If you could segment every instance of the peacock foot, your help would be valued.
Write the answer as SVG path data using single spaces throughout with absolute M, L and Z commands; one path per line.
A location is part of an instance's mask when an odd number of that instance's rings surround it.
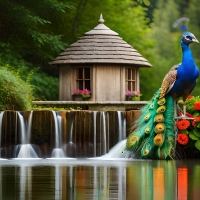
M 174 120 L 177 121 L 182 119 L 189 120 L 194 120 L 194 118 L 193 117 L 189 117 L 185 115 L 180 115 L 182 116 L 175 117 Z

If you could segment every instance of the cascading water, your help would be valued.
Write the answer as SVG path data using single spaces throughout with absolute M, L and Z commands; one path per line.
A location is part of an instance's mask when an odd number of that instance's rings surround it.
M 105 112 L 101 112 L 100 115 L 100 126 L 101 124 L 100 128 L 101 140 L 101 152 L 102 154 L 106 154 L 107 153 L 106 148 L 107 141 L 106 140 L 106 119 Z
M 5 111 L 3 119 L 2 131 L 0 128 L 0 135 L 2 133 L 0 140 L 0 148 L 3 147 L 3 151 L 1 153 L 2 157 L 11 158 L 37 158 L 36 152 L 33 156 L 31 152 L 34 149 L 40 157 L 45 158 L 65 158 L 63 159 L 80 157 L 85 158 L 97 157 L 102 156 L 102 158 L 121 158 L 125 157 L 120 152 L 126 147 L 126 126 L 128 130 L 130 125 L 131 120 L 126 122 L 127 116 L 127 112 L 117 111 L 88 111 L 84 110 L 82 111 L 67 111 L 57 112 L 53 111 L 11 112 Z M 0 126 L 1 122 L 3 113 L 0 112 Z M 130 120 L 132 118 L 131 110 L 129 111 Z
M 65 123 L 66 131 L 66 142 L 67 140 L 66 144 L 63 145 L 66 153 L 67 158 L 68 157 L 76 157 L 76 146 L 73 141 L 73 132 L 74 116 L 74 112 L 69 111 L 67 112 L 66 113 L 66 125 Z
M 118 118 L 119 132 L 119 138 L 118 142 L 122 141 L 122 140 L 126 139 L 126 121 L 124 117 L 122 112 L 121 111 L 117 111 Z
M 61 147 L 61 133 L 62 131 L 61 126 L 62 120 L 61 116 L 57 115 L 58 114 L 54 111 L 52 111 L 54 121 L 55 129 L 55 147 L 52 152 L 52 158 L 65 158 L 65 155 Z
M 2 123 L 4 112 L 0 112 L 0 160 L 1 158 L 1 149 L 2 151 L 1 145 L 2 131 Z
M 19 125 L 19 134 L 21 137 L 21 143 L 19 152 L 17 158 L 38 158 L 38 157 L 32 146 L 30 144 L 30 135 L 32 119 L 32 113 L 31 111 L 28 121 L 28 125 L 26 129 L 26 127 L 24 118 L 18 111 Z M 27 130 L 29 130 L 29 134 L 28 132 Z
M 94 111 L 93 114 L 93 122 L 94 126 L 93 124 L 94 129 L 94 133 L 93 131 L 94 137 L 94 157 L 96 157 L 96 133 L 97 135 L 96 126 L 96 121 L 97 115 L 97 111 Z

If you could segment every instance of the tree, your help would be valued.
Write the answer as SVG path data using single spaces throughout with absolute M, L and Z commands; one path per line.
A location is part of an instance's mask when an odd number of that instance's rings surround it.
M 51 75 L 55 75 L 58 73 L 50 68 L 48 62 L 66 48 L 67 43 L 62 40 L 63 29 L 62 24 L 66 21 L 67 17 L 66 11 L 73 8 L 66 0 L 61 1 L 51 0 L 34 0 L 36 1 L 28 0 L 1 0 L 0 5 L 0 63 L 5 64 L 9 64 L 15 68 L 15 72 L 20 70 L 21 77 L 25 80 L 31 70 L 40 67 L 40 71 L 46 72 Z M 57 78 L 47 76 L 47 74 L 36 72 L 33 77 L 35 78 L 30 82 L 36 86 L 35 93 L 36 98 L 40 95 L 39 91 L 43 90 L 42 94 L 46 94 L 44 98 L 54 100 L 58 99 L 58 92 L 53 95 L 49 93 L 55 90 L 51 88 L 57 88 L 58 84 Z M 47 83 L 51 91 L 47 91 L 48 87 L 41 87 Z M 47 82 L 44 84 L 37 84 L 43 80 Z

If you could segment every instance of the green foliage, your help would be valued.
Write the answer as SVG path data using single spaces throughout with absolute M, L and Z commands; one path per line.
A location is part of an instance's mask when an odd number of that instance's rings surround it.
M 34 0 L 36 1 L 28 0 L 25 1 L 21 0 L 17 1 L 11 0 L 2 0 L 0 3 L 0 11 L 1 15 L 0 20 L 0 26 L 2 31 L 0 33 L 0 41 L 6 44 L 10 44 L 11 46 L 15 47 L 15 51 L 17 51 L 28 61 L 32 59 L 30 55 L 36 59 L 43 57 L 43 58 L 50 58 L 53 53 L 57 53 L 67 45 L 60 41 L 62 35 L 55 33 L 57 20 L 60 18 L 54 16 L 60 16 L 61 20 L 63 15 L 67 10 L 73 8 L 66 0 L 64 3 L 52 0 Z M 55 52 L 55 48 L 53 44 L 58 44 L 58 46 L 62 48 Z M 45 50 L 48 49 L 48 51 Z
M 0 72 L 0 110 L 30 110 L 32 107 L 32 87 L 27 83 L 22 80 L 17 73 L 9 70 L 5 67 L 1 67 Z
M 35 105 L 37 104 L 33 105 L 33 110 L 50 110 L 57 111 L 72 110 L 86 110 L 86 107 L 85 106 L 81 106 L 67 105 L 60 105 L 60 107 L 57 103 L 57 105 L 45 105 L 47 104 L 43 105 Z
M 92 29 L 97 25 L 100 14 L 102 13 L 106 26 L 119 33 L 122 38 L 136 49 L 153 65 L 153 68 L 141 68 L 140 73 L 140 83 L 142 96 L 142 100 L 149 100 L 155 92 L 160 86 L 165 75 L 173 65 L 181 62 L 180 38 L 183 33 L 179 30 L 172 27 L 174 21 L 183 16 L 190 18 L 189 29 L 200 41 L 200 24 L 198 19 L 200 9 L 198 0 L 174 0 L 170 1 L 160 0 L 95 0 L 91 1 L 85 0 L 65 0 L 61 1 L 57 0 L 20 0 L 16 1 L 12 0 L 1 0 L 0 5 L 0 63 L 8 64 L 20 70 L 20 75 L 25 82 L 33 69 L 33 73 L 29 82 L 35 86 L 34 95 L 36 99 L 58 100 L 58 71 L 52 70 L 48 63 L 64 50 L 67 46 L 75 41 L 86 32 Z M 200 66 L 200 59 L 198 56 L 200 53 L 200 47 L 196 44 L 190 45 L 197 65 Z M 197 85 L 192 95 L 197 95 L 200 88 L 199 81 L 197 81 Z M 39 67 L 41 70 L 34 70 Z
M 194 114 L 196 110 L 194 108 L 194 103 L 196 102 L 200 102 L 200 97 L 199 96 L 195 96 L 186 100 L 186 106 L 187 112 L 192 113 L 190 114 Z
M 43 72 L 39 71 L 35 73 L 32 76 L 30 83 L 33 85 L 34 85 L 34 98 L 36 99 L 57 100 L 58 100 L 58 90 L 59 92 L 58 78 L 52 76 L 48 76 Z

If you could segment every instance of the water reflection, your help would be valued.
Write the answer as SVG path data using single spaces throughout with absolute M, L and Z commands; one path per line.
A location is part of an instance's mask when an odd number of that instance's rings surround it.
M 95 199 L 106 200 L 111 199 L 130 200 L 134 199 L 141 200 L 182 200 L 191 199 L 195 200 L 199 199 L 200 193 L 200 160 L 170 161 L 143 161 L 139 160 L 135 161 L 119 161 L 115 160 L 111 161 L 71 160 L 61 162 L 57 161 L 54 165 L 51 160 L 41 160 L 40 163 L 36 162 L 29 163 L 31 162 L 1 161 L 0 164 L 0 199 L 15 199 L 23 200 L 36 199 L 49 200 L 54 199 L 59 200 L 63 199 L 70 200 L 97 200 Z

